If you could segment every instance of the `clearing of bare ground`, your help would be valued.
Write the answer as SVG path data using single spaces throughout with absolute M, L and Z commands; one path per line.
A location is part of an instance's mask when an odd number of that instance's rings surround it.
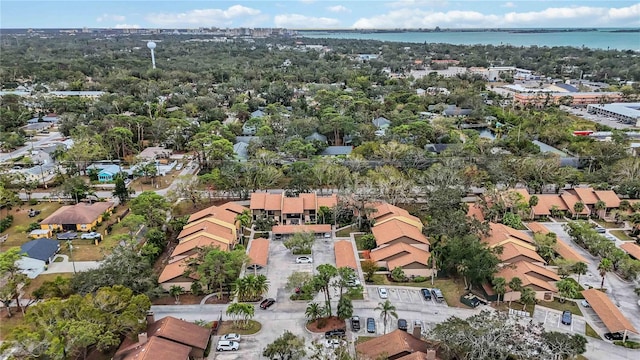
M 312 322 L 309 322 L 305 327 L 310 331 L 316 333 L 321 333 L 338 328 L 346 328 L 345 321 L 334 316 L 327 318 L 322 318 Z

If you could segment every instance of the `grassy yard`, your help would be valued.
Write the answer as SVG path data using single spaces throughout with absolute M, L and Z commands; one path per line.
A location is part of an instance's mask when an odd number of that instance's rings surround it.
M 356 234 L 358 235 L 354 235 L 355 243 L 356 241 L 357 250 L 360 251 L 366 250 L 366 249 L 362 240 L 362 238 L 367 234 Z
M 512 309 L 520 311 L 524 311 L 528 312 L 532 314 L 534 310 L 534 306 L 530 305 L 524 306 L 525 305 L 518 302 L 513 302 L 510 304 L 506 302 L 501 301 L 500 304 L 495 303 L 492 303 L 492 307 L 499 311 L 504 312 L 508 312 L 509 309 Z
M 41 274 L 34 279 L 31 279 L 29 285 L 23 288 L 24 296 L 28 298 L 31 296 L 32 292 L 38 289 L 46 281 L 52 281 L 58 276 L 65 278 L 70 278 L 74 275 L 70 273 L 61 273 L 57 274 Z
M 631 237 L 623 230 L 610 230 L 610 233 L 617 237 L 618 238 L 622 241 L 634 241 L 635 239 Z
M 7 340 L 12 330 L 17 327 L 23 324 L 23 316 L 20 310 L 16 308 L 12 308 L 12 317 L 7 317 L 6 309 L 2 309 L 2 313 L 0 315 L 0 340 Z
M 602 340 L 601 339 L 601 338 L 595 330 L 587 323 L 586 325 L 585 334 L 587 336 Z
M 145 178 L 137 178 L 131 182 L 129 188 L 136 191 L 150 191 L 167 188 L 171 183 L 174 179 L 176 175 L 168 175 L 164 176 L 158 176 L 153 179 L 153 186 L 151 181 Z M 180 172 L 173 172 L 172 173 L 177 174 Z
M 360 344 L 361 343 L 368 341 L 375 338 L 374 336 L 358 336 L 356 341 L 355 344 L 356 345 Z
M 439 288 L 442 292 L 448 305 L 451 306 L 465 308 L 469 307 L 460 302 L 460 297 L 468 292 L 465 289 L 464 282 L 452 279 L 435 279 L 434 284 L 432 284 L 430 280 L 422 282 L 412 282 L 402 283 L 389 281 L 386 276 L 377 274 L 373 276 L 372 284 L 376 285 L 405 286 L 421 288 Z
M 539 305 L 545 307 L 561 311 L 569 310 L 572 314 L 581 316 L 583 315 L 579 307 L 575 302 L 568 300 L 563 303 L 557 300 L 550 302 L 540 302 Z
M 246 328 L 238 328 L 233 326 L 233 321 L 223 321 L 218 330 L 218 335 L 223 335 L 231 333 L 236 333 L 242 335 L 249 335 L 254 334 L 260 331 L 261 327 L 261 323 L 250 319 L 249 326 Z
M 29 241 L 27 230 L 30 224 L 36 222 L 40 221 L 47 217 L 62 206 L 63 204 L 56 202 L 42 202 L 37 205 L 31 205 L 25 204 L 18 208 L 14 208 L 8 212 L 14 217 L 11 227 L 5 231 L 2 235 L 9 234 L 8 238 L 4 243 L 0 244 L 0 251 L 4 251 L 11 247 L 20 246 L 28 241 Z M 29 209 L 39 210 L 42 212 L 37 216 L 32 218 L 28 217 Z M 7 212 L 4 208 L 0 212 L 0 217 L 5 217 Z
M 349 237 L 351 232 L 355 232 L 357 231 L 354 226 L 350 226 L 340 230 L 336 231 L 336 237 Z
M 601 219 L 595 219 L 593 220 L 601 226 L 607 229 L 614 229 L 622 227 L 620 226 L 622 225 L 611 222 L 607 222 Z

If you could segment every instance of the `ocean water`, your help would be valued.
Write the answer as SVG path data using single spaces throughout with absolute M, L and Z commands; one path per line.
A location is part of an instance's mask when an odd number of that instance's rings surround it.
M 379 33 L 333 32 L 312 31 L 299 33 L 302 37 L 311 38 L 360 39 L 396 42 L 423 43 L 445 43 L 459 45 L 473 45 L 477 44 L 490 45 L 534 46 L 547 47 L 561 46 L 584 47 L 598 49 L 608 49 L 640 51 L 640 32 L 611 32 L 612 29 L 600 29 L 596 31 L 551 32 L 541 33 L 512 33 L 504 31 L 498 32 L 487 31 L 467 32 L 413 32 Z

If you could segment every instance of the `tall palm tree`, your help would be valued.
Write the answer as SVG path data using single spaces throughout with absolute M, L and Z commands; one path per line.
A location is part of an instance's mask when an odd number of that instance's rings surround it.
M 383 303 L 379 303 L 377 307 L 373 310 L 380 311 L 380 316 L 383 320 L 384 326 L 384 333 L 382 334 L 386 334 L 387 324 L 389 317 L 393 317 L 397 319 L 398 317 L 395 306 L 391 304 L 392 303 L 388 300 L 384 300 L 386 301 Z
M 527 305 L 530 305 L 535 303 L 536 297 L 535 299 L 536 294 L 534 290 L 528 287 L 525 287 L 521 289 L 521 294 L 520 301 L 524 304 L 523 308 L 523 312 L 525 310 Z
M 612 270 L 613 269 L 613 265 L 612 261 L 607 258 L 603 258 L 599 264 L 598 267 L 599 273 L 602 279 L 601 284 L 601 289 L 604 288 L 604 284 L 606 273 Z
M 309 304 L 308 305 L 305 311 L 305 317 L 309 318 L 309 322 L 314 322 L 324 314 L 324 308 L 319 305 L 318 303 L 314 302 L 313 302 Z
M 269 282 L 266 276 L 262 274 L 258 274 L 260 275 L 255 276 L 255 282 L 253 282 L 252 287 L 253 298 L 258 299 L 265 293 L 269 290 Z
M 521 291 L 522 287 L 522 280 L 518 277 L 513 277 L 508 283 L 508 287 L 513 291 Z M 512 301 L 510 297 L 509 304 L 509 309 Z
M 580 283 L 580 276 L 586 274 L 588 269 L 588 267 L 586 263 L 582 262 L 578 262 L 573 265 L 572 270 L 574 273 L 578 275 L 577 282 Z
M 574 216 L 576 219 L 583 210 L 584 212 L 585 207 L 584 203 L 580 202 L 576 202 L 573 207 L 574 212 Z
M 597 214 L 600 218 L 604 218 L 606 214 L 606 209 L 607 207 L 605 202 L 601 200 L 599 200 L 594 204 L 594 208 L 597 212 Z
M 501 296 L 504 296 L 506 289 L 507 284 L 505 279 L 501 277 L 496 277 L 498 278 L 493 278 L 492 282 L 493 288 L 496 293 L 498 296 L 498 304 L 499 306 Z
M 237 236 L 241 239 L 244 239 L 244 231 L 246 228 L 250 228 L 252 223 L 252 217 L 250 211 L 251 210 L 244 210 L 242 213 L 237 215 L 235 219 L 240 225 L 240 232 Z

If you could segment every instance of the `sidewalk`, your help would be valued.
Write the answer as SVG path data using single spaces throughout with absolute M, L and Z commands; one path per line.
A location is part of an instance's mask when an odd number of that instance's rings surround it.
M 54 262 L 50 263 L 47 270 L 45 270 L 42 274 L 66 273 L 81 272 L 97 268 L 99 267 L 101 262 L 97 261 L 77 261 L 71 262 L 67 255 L 58 254 L 54 259 Z M 60 257 L 64 260 L 61 262 L 55 262 L 55 258 L 56 259 Z

